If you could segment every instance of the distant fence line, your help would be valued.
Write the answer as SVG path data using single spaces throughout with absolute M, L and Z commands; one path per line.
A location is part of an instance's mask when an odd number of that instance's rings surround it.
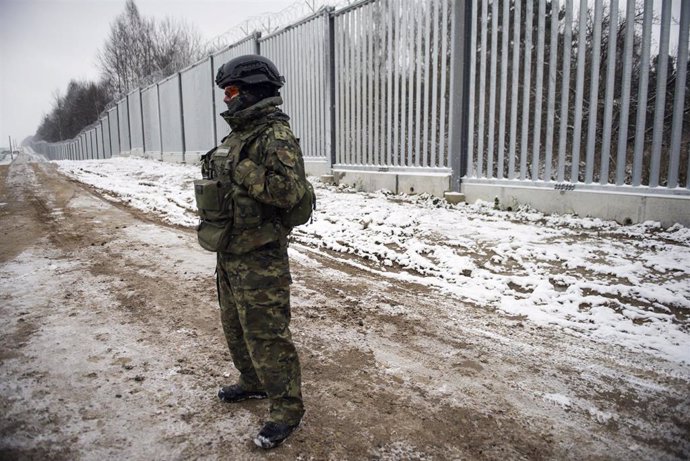
M 151 86 L 134 90 L 73 139 L 59 143 L 35 143 L 33 148 L 53 159 L 89 159 L 134 154 L 165 161 L 194 162 L 229 131 L 219 114 L 224 110 L 223 96 L 213 83 L 216 68 L 233 57 L 256 52 L 272 59 L 288 81 L 282 90 L 284 108 L 299 139 L 308 165 L 322 165 L 322 169 L 448 174 L 448 189 L 459 190 L 460 184 L 525 185 L 555 189 L 571 184 L 593 190 L 626 187 L 648 194 L 667 193 L 686 196 L 690 191 L 690 99 L 687 76 L 690 2 L 681 0 L 677 21 L 672 21 L 674 0 L 644 0 L 641 26 L 636 24 L 636 0 L 575 2 L 571 0 L 366 0 L 337 10 L 326 9 L 266 37 L 257 33 Z M 660 18 L 655 28 L 652 18 Z

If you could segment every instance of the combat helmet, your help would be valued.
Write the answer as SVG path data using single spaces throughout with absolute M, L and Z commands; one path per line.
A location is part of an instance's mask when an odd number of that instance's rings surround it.
M 231 84 L 257 85 L 258 84 L 269 84 L 279 88 L 283 86 L 285 79 L 279 72 L 277 68 L 273 62 L 267 58 L 259 55 L 250 54 L 237 57 L 220 66 L 215 79 L 215 83 L 222 89 Z

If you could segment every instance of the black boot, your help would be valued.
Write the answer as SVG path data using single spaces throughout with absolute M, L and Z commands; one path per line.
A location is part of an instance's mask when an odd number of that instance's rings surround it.
M 299 423 L 292 425 L 282 423 L 278 423 L 269 421 L 265 423 L 261 430 L 254 439 L 254 443 L 259 447 L 265 449 L 273 448 L 279 445 L 299 427 Z
M 267 398 L 266 392 L 260 391 L 246 391 L 238 384 L 233 384 L 231 385 L 222 387 L 218 392 L 218 398 L 226 402 L 238 402 L 250 399 L 262 399 Z

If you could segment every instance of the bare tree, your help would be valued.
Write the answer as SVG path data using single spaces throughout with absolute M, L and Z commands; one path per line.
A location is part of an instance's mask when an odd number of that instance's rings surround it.
M 178 22 L 168 18 L 158 24 L 155 20 L 141 16 L 134 0 L 127 0 L 124 12 L 119 15 L 111 25 L 110 33 L 103 48 L 97 56 L 102 76 L 116 96 L 125 94 L 140 85 L 147 84 L 167 76 L 199 59 L 204 53 L 199 33 L 186 23 Z

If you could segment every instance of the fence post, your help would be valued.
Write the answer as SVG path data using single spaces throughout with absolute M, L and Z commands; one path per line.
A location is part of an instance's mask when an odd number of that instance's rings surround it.
M 184 111 L 183 95 L 182 82 L 182 76 L 181 72 L 177 72 L 178 87 L 180 106 L 180 112 L 181 134 L 182 163 L 186 163 L 186 138 L 185 134 Z
M 471 14 L 472 0 L 457 0 L 452 2 L 452 21 L 450 67 L 449 130 L 449 139 L 448 144 L 449 162 L 452 170 L 450 191 L 460 192 L 461 178 L 467 173 L 467 144 L 468 136 L 469 88 L 470 78 L 469 71 L 470 42 L 469 37 L 474 33 L 470 19 Z
M 336 161 L 336 123 L 335 118 L 336 108 L 335 103 L 336 99 L 335 76 L 335 37 L 334 24 L 335 18 L 333 15 L 334 8 L 330 6 L 327 13 L 328 17 L 328 55 L 327 62 L 328 66 L 327 71 L 328 96 L 329 100 L 328 108 L 329 112 L 329 128 L 328 145 L 329 167 L 332 169 Z

